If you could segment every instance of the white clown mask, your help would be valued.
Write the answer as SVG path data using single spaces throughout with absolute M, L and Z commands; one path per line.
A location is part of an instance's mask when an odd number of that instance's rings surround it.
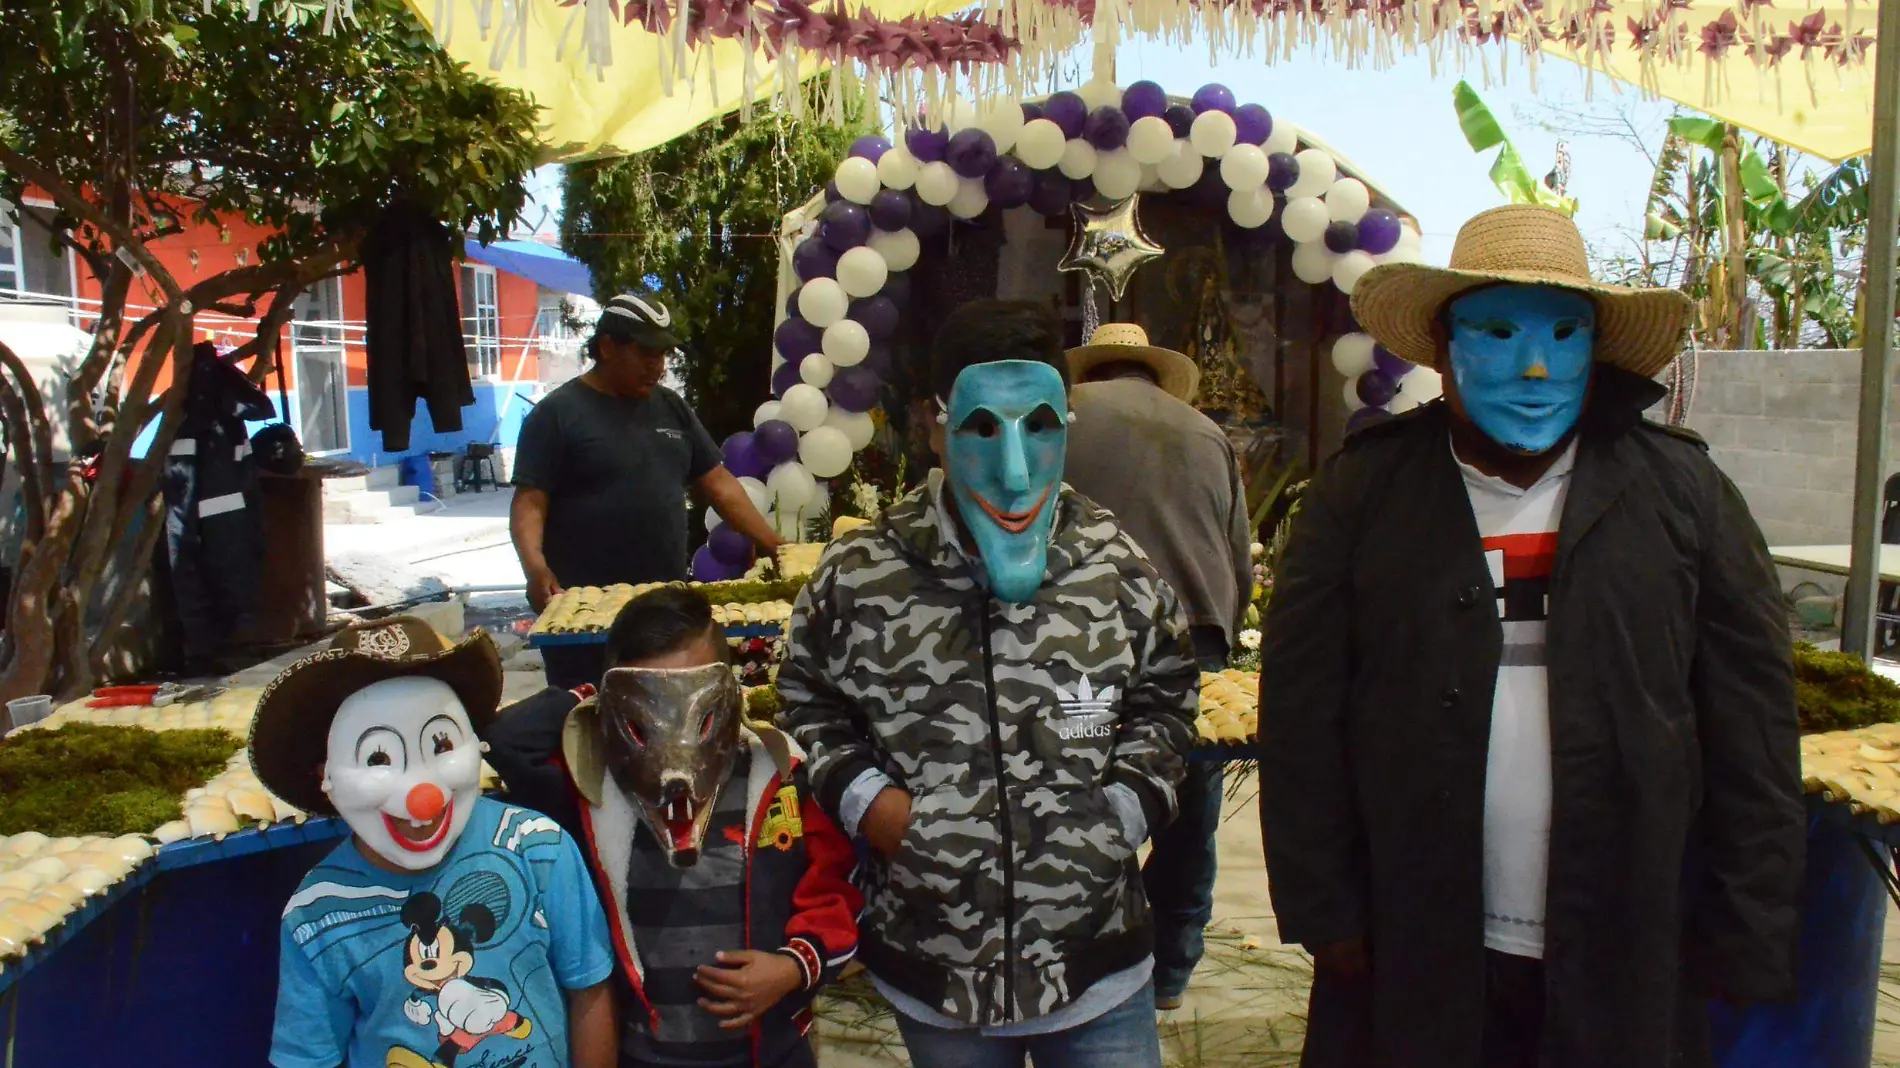
M 408 870 L 423 871 L 441 862 L 459 838 L 479 797 L 482 746 L 454 689 L 439 680 L 415 677 L 394 679 L 372 684 L 343 701 L 330 727 L 323 791 L 364 846 L 388 862 Z

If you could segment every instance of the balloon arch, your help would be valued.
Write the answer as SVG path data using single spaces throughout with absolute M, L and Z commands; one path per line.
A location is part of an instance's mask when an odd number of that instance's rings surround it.
M 1375 264 L 1420 261 L 1420 235 L 1408 220 L 1372 203 L 1372 193 L 1320 147 L 1300 148 L 1299 129 L 1256 104 L 1238 104 L 1228 87 L 1210 83 L 1179 103 L 1151 80 L 1120 88 L 1101 80 L 1033 102 L 1001 102 L 979 109 L 963 100 L 950 101 L 939 124 L 909 126 L 895 145 L 876 135 L 857 139 L 826 191 L 826 205 L 791 252 L 797 282 L 775 331 L 773 395 L 755 414 L 755 427 L 724 442 L 724 460 L 782 535 L 796 539 L 804 520 L 827 509 L 824 480 L 842 475 L 875 434 L 873 410 L 890 363 L 886 343 L 897 330 L 922 241 L 989 210 L 1028 207 L 1045 216 L 1062 216 L 1097 198 L 1121 202 L 1142 192 L 1198 192 L 1242 229 L 1257 230 L 1278 214 L 1282 231 L 1295 242 L 1290 265 L 1300 282 L 1333 285 L 1348 295 Z M 1436 397 L 1437 375 L 1420 371 L 1353 332 L 1334 343 L 1332 363 L 1347 380 L 1344 395 L 1355 425 Z M 751 547 L 708 509 L 709 543 L 694 558 L 694 577 L 717 580 L 744 572 Z

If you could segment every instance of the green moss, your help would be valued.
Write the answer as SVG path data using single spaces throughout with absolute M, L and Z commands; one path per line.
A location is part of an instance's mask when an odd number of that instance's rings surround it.
M 53 836 L 147 833 L 182 814 L 182 795 L 220 773 L 232 754 L 242 748 L 243 742 L 224 730 L 151 731 L 136 727 L 71 724 L 52 730 L 28 730 L 0 742 L 0 835 L 36 831 Z
M 752 720 L 769 724 L 775 723 L 782 707 L 782 700 L 774 684 L 749 689 L 746 694 L 746 715 Z
M 1853 729 L 1880 723 L 1900 721 L 1900 685 L 1869 670 L 1861 659 L 1848 653 L 1822 651 L 1807 643 L 1797 643 L 1794 652 L 1797 703 L 1801 733 L 1816 733 Z
M 740 580 L 702 584 L 698 587 L 713 604 L 746 604 L 794 601 L 805 584 L 805 575 L 792 578 L 760 581 Z

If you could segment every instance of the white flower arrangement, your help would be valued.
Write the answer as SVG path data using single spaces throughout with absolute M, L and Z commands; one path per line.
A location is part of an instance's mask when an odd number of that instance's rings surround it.
M 1238 641 L 1242 648 L 1251 651 L 1259 650 L 1261 642 L 1261 632 L 1256 629 L 1245 629 L 1238 634 Z
M 1265 549 L 1263 544 L 1259 542 L 1252 542 L 1250 545 L 1250 559 L 1257 561 L 1264 557 Z

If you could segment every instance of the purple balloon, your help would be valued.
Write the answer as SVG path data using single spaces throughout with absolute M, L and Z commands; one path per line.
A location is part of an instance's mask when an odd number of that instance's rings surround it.
M 861 364 L 839 369 L 832 379 L 826 391 L 831 402 L 841 409 L 850 412 L 865 412 L 876 406 L 878 392 L 881 383 L 877 375 Z
M 960 177 L 973 179 L 984 178 L 997 162 L 997 153 L 994 141 L 987 132 L 975 128 L 963 130 L 952 136 L 949 141 L 944 156 L 945 160 Z
M 873 341 L 864 359 L 858 366 L 862 367 L 874 374 L 881 380 L 889 376 L 892 365 L 891 345 L 884 341 Z
M 1033 179 L 1033 187 L 1028 202 L 1029 206 L 1039 214 L 1051 218 L 1064 216 L 1068 213 L 1071 203 L 1071 181 L 1058 170 L 1052 169 L 1035 172 Z
M 1397 394 L 1398 388 L 1396 380 L 1382 371 L 1375 369 L 1365 372 L 1357 379 L 1356 392 L 1360 400 L 1369 407 L 1381 408 L 1390 403 Z
M 827 203 L 836 203 L 845 199 L 837 186 L 835 180 L 827 182 L 825 189 L 825 196 Z
M 1141 118 L 1162 116 L 1168 107 L 1167 94 L 1161 86 L 1154 81 L 1144 80 L 1132 84 L 1123 92 L 1122 109 L 1131 123 Z
M 872 224 L 869 214 L 864 207 L 849 201 L 840 201 L 828 205 L 821 216 L 820 237 L 829 248 L 840 254 L 865 244 L 870 236 Z
M 891 232 L 906 228 L 910 222 L 912 213 L 911 200 L 903 191 L 885 189 L 880 191 L 872 201 L 868 212 L 871 222 L 879 229 Z
M 752 432 L 739 432 L 728 437 L 722 445 L 722 458 L 725 467 L 736 477 L 758 477 L 769 469 L 760 464 L 754 449 Z
M 1045 117 L 1044 109 L 1038 104 L 1023 101 L 1020 106 L 1025 124 Z
M 1082 203 L 1092 200 L 1096 195 L 1096 187 L 1091 177 L 1070 180 L 1070 203 Z
M 862 325 L 873 340 L 889 338 L 898 325 L 899 313 L 895 303 L 886 297 L 875 295 L 867 298 L 860 298 L 851 302 L 848 312 L 848 317 Z
M 1391 352 L 1381 345 L 1375 345 L 1373 352 L 1374 368 L 1395 381 L 1402 379 L 1414 367 L 1410 362 Z
M 1248 104 L 1237 107 L 1233 116 L 1237 129 L 1236 143 L 1259 145 L 1264 143 L 1271 134 L 1273 122 L 1269 112 L 1263 106 L 1256 104 Z
M 908 129 L 905 134 L 905 144 L 911 155 L 920 163 L 942 161 L 949 138 L 945 128 L 932 129 L 920 125 Z
M 1370 208 L 1358 221 L 1358 241 L 1360 249 L 1372 255 L 1379 255 L 1392 251 L 1401 237 L 1401 224 L 1396 214 L 1384 208 Z
M 910 228 L 921 239 L 928 239 L 940 236 L 948 231 L 951 217 L 944 206 L 930 205 L 913 196 L 911 203 L 911 213 Z
M 1177 138 L 1185 138 L 1190 136 L 1193 121 L 1197 114 L 1190 105 L 1172 105 L 1166 109 L 1163 116 L 1167 121 L 1173 134 Z
M 1102 106 L 1090 113 L 1085 123 L 1083 136 L 1097 151 L 1106 152 L 1121 148 L 1126 144 L 1130 123 L 1129 118 L 1118 108 L 1111 106 Z
M 753 448 L 755 456 L 770 469 L 797 456 L 799 441 L 799 435 L 796 429 L 783 420 L 773 419 L 760 424 L 753 432 Z
M 849 155 L 867 159 L 875 163 L 892 147 L 889 141 L 879 135 L 867 134 L 856 139 L 850 147 Z
M 1192 107 L 1196 115 L 1211 111 L 1221 111 L 1232 115 L 1236 108 L 1235 96 L 1230 89 L 1218 83 L 1209 83 L 1196 91 L 1192 98 Z
M 1334 253 L 1342 254 L 1355 250 L 1358 243 L 1358 229 L 1355 223 L 1343 221 L 1334 221 L 1327 226 L 1323 239 L 1327 248 Z
M 901 310 L 910 306 L 912 291 L 912 283 L 908 272 L 897 272 L 890 275 L 885 285 L 878 295 L 887 298 Z
M 710 532 L 706 546 L 713 558 L 720 563 L 732 568 L 747 568 L 753 559 L 753 546 L 749 538 L 729 525 L 722 523 Z
M 1005 157 L 998 160 L 994 168 L 985 180 L 986 191 L 991 204 L 1001 209 L 1015 208 L 1027 203 L 1035 187 L 1035 178 L 1030 168 L 1014 157 Z
M 782 399 L 788 390 L 802 381 L 798 372 L 799 360 L 788 359 L 775 370 L 772 377 L 772 392 L 775 399 Z M 755 433 L 755 448 L 757 436 Z
M 792 317 L 781 322 L 774 332 L 774 342 L 780 353 L 786 360 L 795 363 L 809 353 L 820 351 L 822 344 L 822 330 L 802 318 Z
M 794 265 L 796 273 L 802 281 L 809 281 L 819 277 L 835 278 L 838 254 L 819 239 L 809 238 L 799 243 L 794 252 Z
M 1269 170 L 1265 185 L 1275 193 L 1283 193 L 1298 180 L 1300 165 L 1296 157 L 1289 153 L 1273 153 L 1268 156 Z
M 705 582 L 729 581 L 744 575 L 744 567 L 729 565 L 717 559 L 712 552 L 709 544 L 701 547 L 694 555 L 691 567 L 691 574 L 696 581 Z
M 1391 414 L 1383 408 L 1373 407 L 1366 407 L 1354 411 L 1348 418 L 1346 426 L 1346 433 L 1351 434 L 1372 425 L 1391 419 Z
M 1051 95 L 1043 104 L 1044 117 L 1056 123 L 1062 130 L 1066 139 L 1072 140 L 1082 136 L 1083 128 L 1088 115 L 1087 105 L 1077 93 L 1062 91 Z
M 799 317 L 798 302 L 799 289 L 793 289 L 787 298 L 785 308 L 787 316 L 793 318 Z

